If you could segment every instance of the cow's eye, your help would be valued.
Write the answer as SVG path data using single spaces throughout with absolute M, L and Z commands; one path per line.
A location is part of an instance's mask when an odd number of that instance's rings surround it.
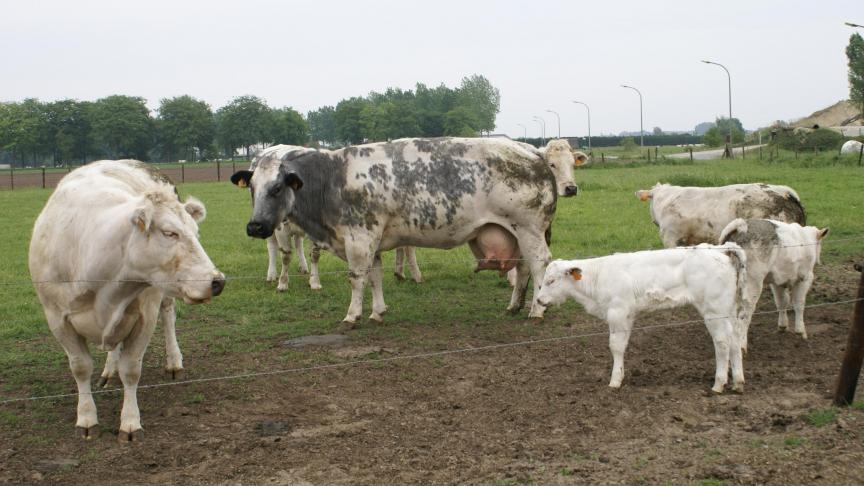
M 163 230 L 162 233 L 165 237 L 172 239 L 179 239 L 179 234 L 175 232 Z
M 556 165 L 554 164 L 550 164 L 550 167 L 554 169 L 555 167 L 556 169 Z

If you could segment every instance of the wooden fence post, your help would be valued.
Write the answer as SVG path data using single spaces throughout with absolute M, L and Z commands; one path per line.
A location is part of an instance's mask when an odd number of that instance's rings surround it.
M 858 165 L 861 166 L 862 162 L 862 155 L 864 155 L 864 143 L 862 143 L 860 147 L 859 152 Z
M 840 406 L 853 404 L 856 387 L 864 358 L 864 301 L 860 300 L 864 298 L 864 263 L 858 263 L 853 266 L 857 271 L 862 272 L 857 295 L 858 299 L 855 303 L 852 324 L 849 333 L 846 348 L 834 397 L 834 405 Z
M 44 166 L 41 168 L 42 178 L 42 188 L 45 189 L 46 187 L 46 170 Z
M 759 159 L 761 162 L 762 158 L 762 148 L 760 145 L 759 150 Z
M 232 176 L 235 172 L 236 174 L 236 165 L 235 161 L 232 160 Z
M 10 190 L 14 190 L 14 163 L 10 163 Z
M 218 159 L 216 163 L 217 171 L 217 182 L 221 182 L 221 167 L 220 162 Z
M 601 152 L 601 162 L 604 162 L 605 164 L 605 153 Z
M 185 183 L 185 164 L 181 164 L 181 183 Z
M 659 157 L 658 155 L 659 151 L 659 146 L 655 146 L 655 162 Z
M 745 147 L 746 146 L 742 145 L 742 159 L 745 159 L 746 157 Z
M 692 163 L 694 159 L 693 156 L 693 148 L 691 147 L 689 147 L 689 152 L 690 160 Z

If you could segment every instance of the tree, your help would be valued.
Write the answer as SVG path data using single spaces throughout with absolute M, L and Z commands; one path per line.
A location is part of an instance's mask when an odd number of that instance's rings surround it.
M 732 133 L 732 143 L 740 143 L 744 141 L 744 130 L 740 121 L 736 118 L 729 119 L 721 117 L 716 119 L 715 125 L 706 132 L 703 138 L 703 143 L 709 146 L 716 147 L 725 144 L 725 138 L 731 127 Z
M 635 151 L 637 146 L 634 137 L 624 137 L 619 144 L 623 152 L 628 153 Z
M 656 136 L 658 136 L 663 135 L 663 132 L 661 128 L 659 127 L 654 127 L 652 131 L 652 134 Z
M 313 111 L 307 112 L 307 122 L 311 139 L 315 142 L 323 142 L 328 145 L 334 145 L 337 141 L 337 136 L 335 114 L 335 108 L 331 106 L 325 106 Z
M 300 113 L 289 107 L 273 111 L 273 124 L 271 137 L 271 141 L 276 144 L 303 145 L 309 141 L 309 126 Z
M 443 127 L 445 136 L 473 137 L 477 137 L 477 128 L 480 124 L 476 118 L 476 114 L 467 107 L 463 106 L 459 106 L 447 112 L 444 116 Z
M 495 120 L 500 109 L 500 92 L 483 75 L 475 75 L 463 78 L 460 86 L 457 91 L 458 104 L 468 109 L 475 117 L 477 124 L 474 128 L 479 131 L 492 131 L 495 127 Z
M 336 107 L 334 116 L 335 120 L 337 137 L 342 142 L 350 144 L 357 144 L 363 142 L 363 132 L 361 124 L 361 114 L 364 108 L 368 103 L 364 98 L 354 97 L 349 99 L 340 101 Z
M 864 40 L 860 34 L 854 33 L 850 38 L 846 51 L 848 62 L 849 71 L 848 76 L 850 87 L 850 99 L 857 104 L 860 112 L 864 115 Z
M 168 99 L 162 99 L 157 120 L 161 144 L 163 148 L 163 156 L 168 160 L 175 160 L 181 157 L 186 160 L 194 160 L 195 153 L 201 155 L 212 145 L 215 134 L 215 125 L 214 116 L 210 106 L 205 102 L 186 95 Z
M 135 158 L 147 161 L 149 151 L 153 146 L 154 136 L 154 121 L 151 117 L 144 98 L 119 95 L 113 95 L 96 101 L 90 110 L 93 137 L 100 148 L 112 158 Z
M 263 100 L 257 97 L 248 95 L 235 98 L 227 105 L 217 110 L 217 138 L 221 146 L 227 151 L 233 154 L 234 150 L 240 147 L 244 147 L 248 158 L 251 146 L 271 140 L 273 131 L 271 125 L 274 119 L 272 111 Z

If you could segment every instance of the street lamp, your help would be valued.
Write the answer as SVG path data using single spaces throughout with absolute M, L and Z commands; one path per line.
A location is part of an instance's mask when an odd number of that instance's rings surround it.
M 728 79 L 728 94 L 729 116 L 729 132 L 726 145 L 726 148 L 724 152 L 724 158 L 732 158 L 732 154 L 730 146 L 732 139 L 732 112 L 731 89 L 731 75 L 726 67 L 719 63 L 706 60 L 702 60 L 703 63 L 716 65 L 722 68 L 726 72 Z
M 592 152 L 591 143 L 591 128 L 590 107 L 586 103 L 579 101 L 573 101 L 573 103 L 580 104 L 586 107 L 587 112 L 588 124 L 588 144 L 589 156 Z
M 637 88 L 630 86 L 621 84 L 621 87 L 631 89 L 637 92 L 639 96 L 640 104 L 640 147 L 644 149 L 644 140 L 643 117 L 643 105 L 641 92 Z
M 517 125 L 523 128 L 523 140 L 527 140 L 527 128 L 524 124 L 518 123 L 517 124 Z
M 554 113 L 557 118 L 558 128 L 558 136 L 559 140 L 561 138 L 560 123 L 560 117 L 558 113 L 550 109 L 547 109 L 546 112 Z
M 541 125 L 541 146 L 545 146 L 545 121 L 542 117 L 534 116 L 533 119 Z
M 848 22 L 844 22 L 844 24 L 851 27 L 860 28 L 864 28 L 864 25 L 861 25 Z

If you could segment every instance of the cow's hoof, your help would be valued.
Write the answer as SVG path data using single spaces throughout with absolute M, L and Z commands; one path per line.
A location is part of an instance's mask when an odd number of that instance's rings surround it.
M 97 387 L 102 388 L 109 388 L 118 385 L 119 381 L 116 375 L 110 376 L 101 376 L 97 383 Z
M 100 429 L 98 425 L 99 424 L 88 427 L 82 427 L 76 426 L 76 433 L 78 437 L 87 440 L 95 439 L 99 437 L 100 433 Z
M 716 385 L 712 387 L 711 390 L 713 394 L 722 394 L 724 390 L 725 385 Z
M 507 313 L 511 315 L 515 315 L 519 313 L 521 311 L 522 307 L 523 306 L 508 306 L 506 310 Z
M 143 433 L 142 428 L 134 431 L 129 432 L 123 431 L 119 431 L 117 436 L 118 442 L 124 443 L 135 442 L 140 442 L 143 438 Z
M 417 277 L 419 278 L 413 278 L 413 281 L 418 284 L 423 283 L 423 281 L 422 277 Z
M 172 380 L 181 380 L 185 373 L 183 368 L 177 369 L 165 369 L 165 378 Z
M 377 313 L 373 312 L 369 317 L 369 321 L 374 321 L 378 323 L 383 323 L 383 318 L 381 313 Z
M 732 388 L 731 389 L 732 392 L 738 394 L 743 394 L 744 392 L 744 384 L 743 382 L 741 383 L 733 384 Z
M 357 324 L 356 319 L 350 320 L 347 316 L 341 323 L 339 329 L 343 331 L 352 330 L 356 328 Z
M 318 291 L 322 290 L 322 287 L 320 283 L 310 283 L 310 289 L 314 291 Z
M 277 279 L 278 278 L 274 275 L 275 276 L 270 276 L 268 275 L 266 279 L 266 282 L 271 283 L 276 281 Z
M 299 273 L 302 275 L 307 275 L 309 272 L 308 268 L 299 268 Z
M 404 274 L 396 273 L 394 271 L 394 275 L 397 281 L 401 281 L 400 282 L 405 280 L 405 278 Z
M 808 335 L 807 335 L 806 331 L 802 331 L 804 332 L 796 332 L 802 339 L 806 340 L 808 339 Z
M 281 284 L 277 286 L 277 291 L 280 292 L 285 292 L 288 288 L 288 286 L 286 285 L 282 286 Z

